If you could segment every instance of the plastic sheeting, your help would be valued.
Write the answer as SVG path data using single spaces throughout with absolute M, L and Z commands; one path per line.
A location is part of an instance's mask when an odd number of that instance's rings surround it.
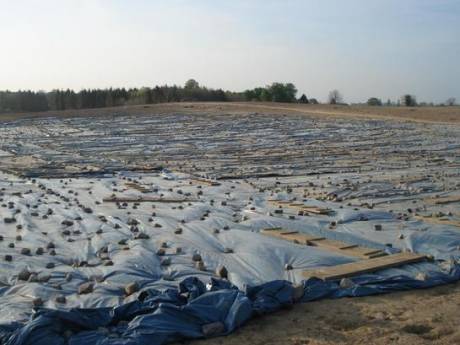
M 139 299 L 115 308 L 75 309 L 67 311 L 52 310 L 47 308 L 37 310 L 30 321 L 24 325 L 14 324 L 0 327 L 0 339 L 6 345 L 86 345 L 90 344 L 105 345 L 159 345 L 186 338 L 198 338 L 224 335 L 231 332 L 255 315 L 272 312 L 296 302 L 296 289 L 288 281 L 274 281 L 241 291 L 226 281 L 213 280 L 207 287 L 199 279 L 189 278 L 180 283 L 179 289 L 155 290 L 145 290 Z M 365 296 L 399 290 L 430 287 L 455 281 L 460 279 L 460 266 L 452 265 L 441 272 L 434 265 L 424 264 L 423 270 L 429 273 L 429 279 L 417 280 L 405 275 L 386 270 L 383 275 L 363 275 L 353 279 L 354 286 L 347 288 L 340 288 L 338 282 L 326 282 L 315 278 L 305 281 L 302 286 L 304 296 L 298 296 L 301 302 L 306 302 L 326 297 L 335 298 L 350 296 Z
M 308 217 L 297 217 L 295 211 L 286 208 L 281 216 L 271 213 L 275 207 L 269 200 L 286 198 L 282 192 L 272 195 L 257 190 L 246 183 L 227 181 L 218 186 L 190 186 L 188 176 L 168 174 L 168 180 L 156 174 L 122 174 L 98 179 L 78 179 L 68 180 L 40 179 L 35 183 L 0 174 L 0 186 L 5 187 L 4 203 L 14 202 L 14 208 L 0 207 L 0 218 L 16 216 L 16 224 L 2 224 L 3 240 L 0 244 L 1 255 L 13 255 L 13 262 L 0 261 L 0 339 L 3 344 L 114 344 L 162 344 L 181 339 L 228 334 L 257 314 L 271 312 L 295 302 L 299 296 L 299 284 L 304 292 L 301 301 L 305 302 L 325 297 L 362 296 L 398 290 L 428 287 L 459 280 L 460 270 L 456 262 L 460 257 L 460 236 L 457 228 L 446 225 L 428 225 L 418 220 L 403 221 L 390 212 L 347 207 L 339 208 L 336 203 L 312 201 L 308 204 L 333 208 L 332 216 L 312 215 Z M 351 262 L 358 259 L 318 248 L 307 247 L 259 234 L 259 230 L 268 227 L 279 227 L 393 252 L 407 249 L 433 255 L 434 261 L 403 266 L 353 278 L 354 286 L 345 290 L 336 282 L 325 282 L 314 279 L 303 281 L 302 270 Z M 158 203 L 154 210 L 149 203 L 119 207 L 112 203 L 95 203 L 115 191 L 122 197 L 142 197 L 144 193 L 125 187 L 126 177 L 139 178 L 137 183 L 151 190 L 148 195 L 171 197 L 197 196 L 197 189 L 203 192 L 198 201 L 175 204 Z M 56 256 L 34 254 L 37 247 L 46 248 L 48 241 L 54 241 Z M 24 268 L 37 273 L 35 281 L 20 281 L 17 276 Z M 127 298 L 123 291 L 124 286 L 134 281 L 138 283 L 139 291 Z M 225 265 L 229 273 L 229 280 L 216 280 L 215 268 Z M 94 282 L 94 290 L 88 294 L 77 294 L 78 286 L 89 281 Z M 199 253 L 206 266 L 206 271 L 197 270 L 191 258 Z M 33 298 L 41 298 L 45 304 L 31 313 Z M 105 252 L 112 261 L 112 265 L 104 265 L 100 255 Z M 54 298 L 59 295 L 66 296 L 66 305 L 58 304 Z M 32 255 L 17 254 L 23 248 L 31 248 Z M 138 231 L 133 233 L 130 223 L 135 218 Z M 328 226 L 333 219 L 338 223 L 332 232 Z M 148 234 L 148 239 L 136 238 L 138 232 Z M 91 214 L 75 204 L 92 207 Z M 166 251 L 164 256 L 156 255 L 160 247 Z M 64 220 L 73 220 L 73 225 L 62 225 Z M 374 231 L 375 224 L 381 224 L 382 231 Z M 179 226 L 183 230 L 179 235 L 173 231 Z M 8 193 L 9 190 L 20 191 L 21 195 Z M 288 263 L 293 270 L 284 269 Z M 20 232 L 22 239 L 15 238 Z

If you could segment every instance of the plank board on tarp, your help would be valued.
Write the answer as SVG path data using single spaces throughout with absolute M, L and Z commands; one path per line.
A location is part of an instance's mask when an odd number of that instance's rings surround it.
M 285 240 L 300 244 L 307 245 L 309 241 L 311 241 L 323 239 L 322 237 L 312 236 L 307 235 L 296 231 L 292 231 L 284 230 L 280 228 L 272 228 L 268 229 L 265 229 L 261 231 L 261 233 L 267 235 Z
M 427 256 L 408 252 L 401 253 L 365 260 L 344 264 L 311 270 L 307 270 L 303 272 L 303 276 L 307 278 L 315 277 L 324 280 L 332 280 L 355 276 L 360 274 L 369 273 L 389 268 L 402 266 L 407 264 L 419 262 L 425 260 Z
M 368 259 L 380 256 L 387 255 L 383 250 L 370 248 L 359 246 L 355 244 L 349 244 L 341 241 L 333 240 L 322 237 L 308 235 L 295 231 L 284 230 L 281 228 L 269 228 L 261 231 L 261 233 L 267 235 L 289 241 L 300 244 L 318 247 L 322 249 L 339 253 L 339 254 L 357 257 L 364 259 Z
M 359 246 L 354 244 L 348 244 L 344 242 L 335 240 L 327 239 L 315 239 L 317 240 L 308 241 L 307 245 L 313 246 L 317 246 L 328 250 L 337 252 L 341 254 L 346 255 L 358 257 L 365 259 L 369 259 L 374 257 L 387 255 L 386 253 L 379 249 L 375 249 L 366 247 Z
M 113 202 L 117 203 L 130 202 L 140 202 L 138 203 L 147 202 L 155 202 L 170 203 L 174 203 L 191 202 L 198 201 L 195 199 L 182 199 L 168 198 L 146 197 L 110 197 L 106 198 L 103 198 L 103 202 Z

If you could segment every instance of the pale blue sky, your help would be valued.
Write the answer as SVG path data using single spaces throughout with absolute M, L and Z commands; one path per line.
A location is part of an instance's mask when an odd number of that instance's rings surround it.
M 227 0 L 157 0 L 0 0 L 0 89 L 37 89 L 152 86 L 158 84 L 182 84 L 190 77 L 210 87 L 238 90 L 264 85 L 273 81 L 292 82 L 309 96 L 324 100 L 329 90 L 338 88 L 348 102 L 362 101 L 372 96 L 395 99 L 406 92 L 416 94 L 419 101 L 443 101 L 449 97 L 460 99 L 460 0 Z

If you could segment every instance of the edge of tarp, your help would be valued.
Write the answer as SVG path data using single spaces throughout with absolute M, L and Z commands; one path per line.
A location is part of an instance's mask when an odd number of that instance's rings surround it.
M 434 265 L 440 269 L 428 270 L 424 279 L 417 279 L 407 274 L 395 274 L 396 271 L 385 270 L 377 274 L 367 274 L 353 277 L 351 287 L 342 288 L 339 281 L 324 281 L 314 278 L 306 280 L 298 288 L 286 280 L 278 280 L 240 290 L 228 281 L 212 278 L 207 286 L 197 278 L 191 277 L 182 281 L 177 288 L 162 290 L 148 289 L 141 292 L 137 300 L 112 308 L 106 308 L 58 310 L 43 308 L 35 309 L 29 321 L 22 323 L 16 322 L 0 326 L 0 344 L 9 345 L 160 345 L 180 340 L 204 338 L 229 334 L 255 316 L 272 312 L 299 302 L 307 302 L 327 298 L 367 296 L 405 290 L 427 288 L 460 281 L 460 265 L 454 261 L 444 263 L 443 267 Z

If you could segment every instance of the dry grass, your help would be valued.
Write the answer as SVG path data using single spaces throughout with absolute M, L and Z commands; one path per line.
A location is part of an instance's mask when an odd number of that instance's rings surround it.
M 234 114 L 261 113 L 290 115 L 301 114 L 315 117 L 320 116 L 362 118 L 375 118 L 410 121 L 445 123 L 460 123 L 460 107 L 377 107 L 361 106 L 315 105 L 294 104 L 263 102 L 200 102 L 195 103 L 171 103 L 95 109 L 55 111 L 32 113 L 0 114 L 0 121 L 7 121 L 21 118 L 51 116 L 67 117 L 99 115 L 103 116 L 132 115 L 145 115 L 159 113 L 164 114 L 182 112 L 180 113 L 222 115 L 229 113 Z

